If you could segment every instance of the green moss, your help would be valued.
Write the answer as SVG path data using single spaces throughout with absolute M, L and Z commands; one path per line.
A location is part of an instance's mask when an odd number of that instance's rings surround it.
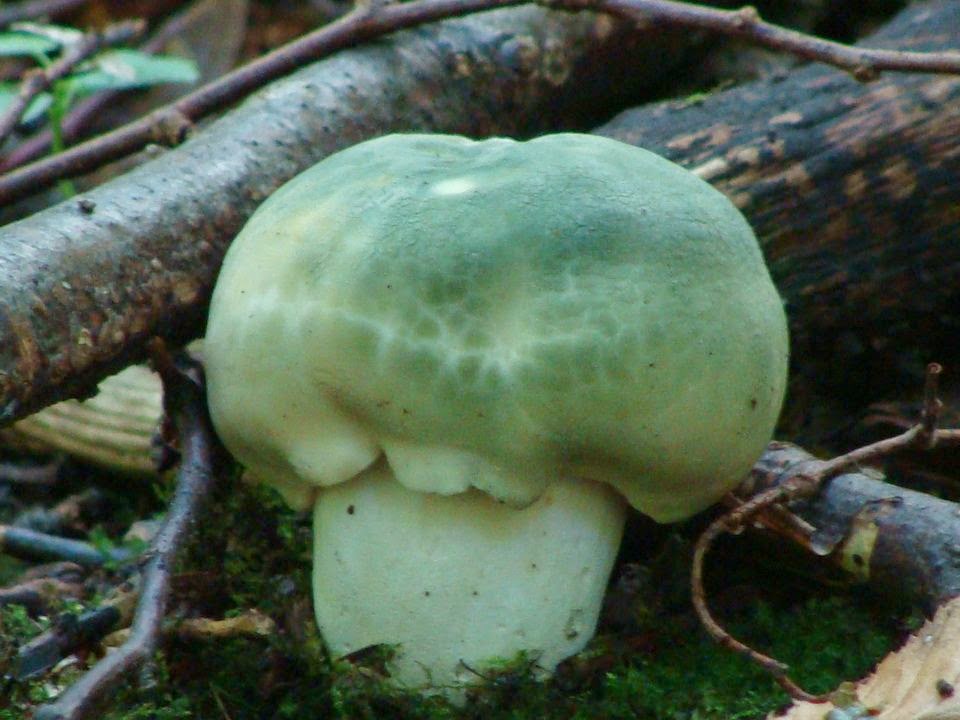
M 2 631 L 0 635 L 5 646 L 9 647 L 28 640 L 41 632 L 49 626 L 49 620 L 31 618 L 25 606 L 15 604 L 0 606 L 0 627 Z
M 28 564 L 13 557 L 5 554 L 0 553 L 0 586 L 6 586 L 13 583 L 24 571 L 28 566 Z
M 30 616 L 26 608 L 20 605 L 13 604 L 0 606 L 0 677 L 4 678 L 3 688 L 0 692 L 0 720 L 20 720 L 25 717 L 28 709 L 51 698 L 51 690 L 43 677 L 36 680 L 18 682 L 12 679 L 16 668 L 17 652 L 20 646 L 32 639 L 50 627 L 51 621 L 46 617 L 35 618 Z
M 281 632 L 269 639 L 235 639 L 222 642 L 177 642 L 166 647 L 170 675 L 164 685 L 144 695 L 132 692 L 121 702 L 133 714 L 143 705 L 159 707 L 156 692 L 180 699 L 181 717 L 245 720 L 321 717 L 334 719 L 393 718 L 400 720 L 487 720 L 633 718 L 656 720 L 743 720 L 761 717 L 789 700 L 769 676 L 744 659 L 719 647 L 699 628 L 689 613 L 650 619 L 651 629 L 634 638 L 608 636 L 595 641 L 582 656 L 566 664 L 550 683 L 535 681 L 535 661 L 521 657 L 494 670 L 478 670 L 484 677 L 463 708 L 455 708 L 438 698 L 424 698 L 392 689 L 384 681 L 382 652 L 372 651 L 354 662 L 331 662 L 324 655 L 309 612 L 305 520 L 282 509 L 266 490 L 241 487 L 221 519 L 221 541 L 228 550 L 222 578 L 234 610 L 255 606 L 279 619 Z M 848 598 L 814 598 L 790 608 L 761 603 L 728 622 L 733 633 L 792 665 L 797 681 L 815 693 L 833 689 L 843 680 L 860 678 L 890 649 L 900 629 Z M 145 717 L 116 710 L 111 720 Z M 233 511 L 260 507 L 260 511 L 244 515 Z M 237 544 L 234 533 L 246 540 Z
M 746 660 L 717 646 L 699 627 L 689 611 L 682 608 L 665 617 L 661 606 L 652 605 L 632 635 L 609 635 L 596 639 L 585 652 L 563 665 L 551 682 L 537 682 L 535 658 L 518 658 L 493 668 L 476 668 L 483 678 L 463 708 L 452 707 L 440 698 L 423 698 L 388 687 L 382 671 L 387 648 L 374 649 L 348 661 L 330 662 L 316 632 L 309 600 L 310 532 L 308 517 L 290 512 L 272 491 L 234 482 L 220 492 L 184 560 L 174 608 L 189 607 L 198 615 L 223 618 L 255 607 L 275 620 L 278 631 L 269 638 L 239 638 L 203 641 L 167 639 L 150 670 L 151 683 L 143 688 L 125 686 L 112 695 L 104 720 L 223 720 L 298 720 L 302 718 L 428 720 L 490 720 L 630 718 L 657 720 L 758 720 L 788 699 L 769 677 Z M 725 621 L 738 637 L 792 665 L 795 679 L 812 692 L 830 691 L 843 680 L 860 678 L 891 648 L 902 627 L 849 597 L 812 597 L 791 606 L 758 603 Z M 39 680 L 8 685 L 0 702 L 0 720 L 18 719 L 85 671 L 81 663 Z M 7 675 L 19 645 L 42 631 L 50 621 L 30 617 L 22 607 L 0 607 L 0 672 Z M 93 600 L 68 609 L 79 612 L 92 606 Z M 182 586 L 195 577 L 194 591 Z
M 788 698 L 767 674 L 745 659 L 720 647 L 698 629 L 694 632 L 675 628 L 653 639 L 656 649 L 618 673 L 609 676 L 603 694 L 613 717 L 704 720 L 711 718 L 730 720 L 762 717 L 772 709 L 787 702 Z M 794 678 L 808 690 L 819 693 L 833 690 L 842 680 L 861 678 L 890 648 L 897 630 L 878 623 L 874 615 L 843 598 L 820 599 L 814 598 L 797 608 L 784 610 L 761 604 L 751 613 L 733 623 L 730 628 L 734 634 L 791 665 Z
M 256 607 L 279 620 L 282 632 L 269 641 L 239 639 L 217 644 L 193 643 L 169 649 L 171 656 L 191 659 L 170 671 L 175 693 L 190 698 L 194 718 L 222 718 L 221 703 L 231 718 L 396 718 L 400 720 L 564 718 L 647 718 L 665 720 L 761 718 L 772 709 L 787 702 L 786 694 L 762 671 L 743 658 L 719 647 L 699 627 L 688 612 L 671 618 L 650 617 L 650 629 L 638 643 L 619 638 L 600 639 L 548 684 L 535 681 L 535 662 L 521 657 L 494 671 L 480 670 L 484 677 L 465 708 L 452 708 L 439 698 L 426 699 L 395 690 L 383 682 L 382 659 L 375 651 L 355 663 L 329 661 L 323 654 L 309 607 L 310 532 L 307 518 L 287 511 L 271 490 L 239 484 L 224 500 L 226 506 L 197 548 L 206 548 L 215 536 L 223 548 L 222 581 L 234 610 Z M 815 597 L 791 608 L 759 603 L 741 616 L 727 621 L 736 635 L 792 665 L 797 681 L 815 693 L 831 690 L 844 680 L 860 678 L 890 649 L 899 629 L 893 622 L 879 622 L 874 612 L 845 597 L 823 599 Z

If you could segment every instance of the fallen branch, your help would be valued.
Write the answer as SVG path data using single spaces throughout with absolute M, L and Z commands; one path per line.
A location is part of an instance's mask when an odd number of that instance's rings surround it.
M 543 131 L 572 118 L 571 103 L 602 106 L 641 76 L 646 52 L 663 54 L 665 38 L 633 33 L 633 40 L 605 19 L 554 14 L 522 8 L 453 21 L 348 52 L 310 66 L 251 99 L 176 150 L 75 199 L 0 229 L 0 425 L 61 399 L 89 394 L 100 379 L 143 357 L 146 339 L 157 334 L 178 345 L 200 334 L 210 291 L 226 245 L 259 203 L 279 185 L 332 152 L 369 137 L 393 131 L 453 132 L 471 135 L 520 134 Z M 583 82 L 600 67 L 606 68 L 606 82 Z M 623 52 L 635 57 L 639 65 L 614 60 Z M 451 62 L 458 64 L 451 84 Z
M 417 0 L 400 4 L 365 4 L 340 19 L 229 74 L 173 103 L 121 128 L 55 156 L 0 177 L 0 205 L 19 199 L 65 178 L 72 177 L 143 149 L 149 143 L 176 145 L 182 142 L 195 122 L 306 63 L 384 35 L 444 19 L 524 4 L 529 0 Z M 545 7 L 575 12 L 589 10 L 652 26 L 669 26 L 712 31 L 806 59 L 827 63 L 845 69 L 861 81 L 875 80 L 882 71 L 960 74 L 960 52 L 923 53 L 855 48 L 782 28 L 763 21 L 752 6 L 729 12 L 671 0 L 538 0 Z
M 207 300 L 225 245 L 260 201 L 283 182 L 336 149 L 392 130 L 521 135 L 542 132 L 575 121 L 575 108 L 597 110 L 650 67 L 665 68 L 665 33 L 625 33 L 605 20 L 518 8 L 455 21 L 340 54 L 273 85 L 176 150 L 85 195 L 0 230 L 0 338 L 0 424 L 11 422 L 57 400 L 88 394 L 98 380 L 143 356 L 143 342 L 155 334 L 179 344 L 201 333 Z M 653 149 L 687 166 L 701 169 L 740 205 L 763 241 L 776 281 L 789 303 L 794 348 L 813 364 L 810 376 L 831 378 L 839 368 L 892 363 L 876 347 L 916 347 L 920 337 L 935 341 L 938 321 L 954 307 L 949 289 L 960 285 L 960 246 L 954 240 L 959 229 L 960 185 L 947 181 L 960 171 L 955 139 L 960 135 L 960 79 L 894 74 L 866 87 L 830 69 L 807 68 L 784 79 L 751 84 L 692 103 L 663 103 L 626 114 L 600 132 Z M 960 25 L 956 4 L 937 2 L 908 8 L 883 34 L 885 44 L 936 47 Z M 791 111 L 770 117 L 782 103 Z M 901 291 L 883 294 L 894 283 Z
M 216 438 L 207 415 L 199 369 L 196 365 L 188 370 L 176 368 L 161 344 L 154 344 L 154 362 L 164 384 L 165 409 L 178 430 L 182 459 L 177 475 L 177 486 L 164 523 L 151 545 L 143 571 L 140 595 L 129 638 L 121 647 L 100 661 L 54 702 L 37 709 L 35 720 L 78 720 L 88 716 L 105 694 L 135 669 L 151 658 L 156 647 L 170 593 L 170 583 L 176 558 L 190 536 L 190 530 L 197 520 L 197 514 L 212 490 L 218 473 L 227 464 L 226 455 Z
M 811 546 L 813 551 L 843 570 L 852 582 L 868 584 L 873 591 L 900 605 L 919 606 L 930 613 L 949 599 L 960 596 L 960 564 L 956 561 L 960 534 L 960 505 L 925 493 L 890 484 L 857 470 L 850 470 L 833 478 L 813 497 L 792 503 L 789 508 L 816 529 Z M 818 460 L 801 448 L 788 443 L 771 443 L 761 460 L 754 466 L 749 483 L 738 492 L 748 494 L 768 489 Z
M 937 429 L 937 421 L 942 405 L 937 396 L 937 385 L 942 368 L 937 364 L 931 364 L 928 369 L 923 411 L 920 421 L 902 434 L 862 447 L 826 461 L 812 460 L 786 470 L 775 486 L 764 490 L 714 520 L 700 536 L 695 546 L 691 574 L 692 598 L 694 607 L 705 629 L 722 645 L 749 658 L 769 672 L 779 684 L 796 700 L 811 702 L 827 702 L 829 697 L 812 695 L 803 690 L 787 676 L 787 666 L 737 640 L 714 619 L 708 607 L 703 579 L 704 559 L 715 541 L 723 534 L 739 532 L 746 524 L 780 504 L 813 497 L 826 482 L 850 468 L 869 463 L 898 452 L 913 449 L 930 449 L 936 445 L 960 444 L 960 430 Z

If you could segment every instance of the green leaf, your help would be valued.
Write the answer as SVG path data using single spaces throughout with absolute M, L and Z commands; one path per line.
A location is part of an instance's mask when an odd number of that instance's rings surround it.
M 42 64 L 49 61 L 49 56 L 58 52 L 61 46 L 58 42 L 50 38 L 26 32 L 0 32 L 0 57 L 30 57 Z
M 75 74 L 69 80 L 76 95 L 86 95 L 105 90 L 118 90 L 151 86 L 168 83 L 192 83 L 198 81 L 199 73 L 195 64 L 188 59 L 171 56 L 155 56 L 132 50 L 119 49 L 105 52 L 94 58 L 89 69 Z
M 42 93 L 35 97 L 28 106 L 20 121 L 20 124 L 29 124 L 33 122 L 43 115 L 49 108 L 52 102 L 52 95 L 49 93 Z M 0 83 L 0 113 L 5 112 L 8 106 L 11 104 L 18 94 L 18 85 L 14 83 Z
M 84 35 L 83 31 L 73 27 L 46 23 L 24 22 L 12 24 L 11 29 L 15 31 L 29 34 L 45 38 L 57 43 L 58 47 L 66 46 L 74 43 L 80 40 Z

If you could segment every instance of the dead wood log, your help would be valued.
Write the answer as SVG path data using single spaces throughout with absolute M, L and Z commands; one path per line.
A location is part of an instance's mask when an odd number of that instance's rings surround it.
M 593 112 L 630 87 L 632 69 L 662 62 L 670 36 L 637 33 L 604 17 L 523 8 L 482 14 L 396 35 L 394 41 L 373 43 L 315 64 L 273 85 L 178 149 L 98 189 L 0 230 L 0 426 L 57 400 L 90 392 L 97 380 L 142 356 L 145 340 L 158 334 L 178 344 L 201 334 L 207 299 L 226 245 L 260 201 L 283 182 L 331 152 L 366 138 L 392 131 L 454 132 L 472 135 L 533 133 L 567 125 L 581 112 Z
M 958 360 L 960 238 L 960 78 L 889 74 L 875 83 L 859 84 L 843 73 L 812 65 L 783 77 L 774 77 L 688 102 L 664 102 L 628 111 L 597 130 L 602 134 L 652 149 L 697 172 L 730 196 L 749 218 L 760 237 L 774 277 L 788 304 L 795 364 L 805 375 L 843 387 L 847 396 L 876 401 L 882 376 L 917 387 L 927 360 Z M 929 51 L 956 46 L 960 31 L 960 2 L 914 3 L 864 45 Z M 912 373 L 897 377 L 894 369 L 908 359 Z

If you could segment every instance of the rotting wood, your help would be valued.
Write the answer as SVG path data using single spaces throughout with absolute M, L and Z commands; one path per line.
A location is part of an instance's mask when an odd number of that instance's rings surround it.
M 816 384 L 842 388 L 845 396 L 874 402 L 882 391 L 912 389 L 928 360 L 940 360 L 950 370 L 958 351 L 957 335 L 960 265 L 960 78 L 888 74 L 875 83 L 859 84 L 843 73 L 812 65 L 782 77 L 763 80 L 701 98 L 692 103 L 665 102 L 630 110 L 598 129 L 598 133 L 649 148 L 699 173 L 734 200 L 751 222 L 761 240 L 774 278 L 788 305 L 795 367 Z M 911 5 L 865 45 L 932 50 L 957 46 L 960 35 L 960 2 L 942 1 Z M 915 353 L 913 376 L 896 372 Z

